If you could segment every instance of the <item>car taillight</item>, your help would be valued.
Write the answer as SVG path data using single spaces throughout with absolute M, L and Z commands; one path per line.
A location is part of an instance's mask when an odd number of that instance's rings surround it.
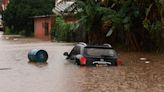
M 86 57 L 81 57 L 80 60 L 80 64 L 82 65 L 86 65 L 86 61 L 87 61 Z
M 117 65 L 121 65 L 122 63 L 120 59 L 116 59 L 116 61 Z

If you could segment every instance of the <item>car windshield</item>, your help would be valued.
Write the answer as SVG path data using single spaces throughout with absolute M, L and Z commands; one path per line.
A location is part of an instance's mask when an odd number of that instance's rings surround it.
M 116 56 L 116 52 L 112 49 L 102 48 L 85 48 L 84 51 L 85 55 L 90 56 L 100 57 L 101 56 Z

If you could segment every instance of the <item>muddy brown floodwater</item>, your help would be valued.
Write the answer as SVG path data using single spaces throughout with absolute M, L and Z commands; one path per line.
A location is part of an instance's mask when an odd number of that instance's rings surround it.
M 0 35 L 0 92 L 164 92 L 164 54 L 157 54 L 141 53 L 131 52 L 127 53 L 118 51 L 119 57 L 123 62 L 123 66 L 113 67 L 100 66 L 96 67 L 80 67 L 69 62 L 65 60 L 65 57 L 63 56 L 63 52 L 70 51 L 74 44 L 68 43 L 55 43 L 28 38 L 24 38 L 10 39 L 4 36 Z M 48 52 L 49 56 L 48 62 L 47 64 L 43 64 L 29 63 L 27 57 L 28 51 L 35 48 L 43 49 Z M 142 57 L 148 58 L 150 62 L 146 63 L 138 59 Z

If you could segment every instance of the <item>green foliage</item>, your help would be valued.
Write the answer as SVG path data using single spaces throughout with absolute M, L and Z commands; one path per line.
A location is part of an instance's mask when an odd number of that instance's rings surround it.
M 95 39 L 98 37 L 100 39 L 104 38 L 95 32 L 101 31 L 104 23 L 108 21 L 112 21 L 112 27 L 108 29 L 109 31 L 103 33 L 105 34 L 107 33 L 106 37 L 107 36 L 111 36 L 112 33 L 115 32 L 115 42 L 119 42 L 118 43 L 123 45 L 128 48 L 130 47 L 134 49 L 140 50 L 140 48 L 146 48 L 151 49 L 157 46 L 155 45 L 160 43 L 160 41 L 154 41 L 157 39 L 161 39 L 160 37 L 161 29 L 161 25 L 158 19 L 158 15 L 156 11 L 162 11 L 161 8 L 164 5 L 159 3 L 159 0 L 151 1 L 148 0 L 141 2 L 143 0 L 104 0 L 104 1 L 109 3 L 113 3 L 113 5 L 104 5 L 108 7 L 101 7 L 101 3 L 97 2 L 94 1 L 96 0 L 77 0 L 77 3 L 80 8 L 80 10 L 77 14 L 79 21 L 78 23 L 84 27 L 84 31 L 86 31 L 88 36 L 88 40 L 90 40 L 90 38 Z M 153 16 L 156 19 L 148 20 L 147 17 L 149 18 Z M 145 4 L 146 1 L 149 4 Z M 145 28 L 149 30 L 145 31 Z M 99 41 L 97 40 L 93 40 L 97 42 Z M 154 38 L 154 40 L 151 39 Z M 157 14 L 152 14 L 155 13 Z
M 161 27 L 162 27 L 162 23 L 159 21 L 155 21 L 157 22 L 152 23 L 148 20 L 144 20 L 143 23 L 144 27 L 149 31 L 150 31 L 150 33 L 154 31 L 158 31 L 157 32 L 162 30 Z
M 95 16 L 98 12 L 98 9 L 100 6 L 96 4 L 94 0 L 78 0 L 77 2 L 78 6 L 83 10 L 78 13 L 78 14 L 80 17 L 79 21 L 79 25 L 83 25 L 84 26 L 86 30 L 84 31 L 89 31 L 87 32 L 91 31 L 91 28 L 94 21 Z
M 112 12 L 109 12 L 107 16 L 106 15 L 105 19 L 109 19 L 112 20 L 113 24 L 113 30 L 117 30 L 128 31 L 134 31 L 131 29 L 134 24 L 134 22 L 139 16 L 139 11 L 133 0 L 126 0 L 128 1 L 123 1 L 125 2 L 121 4 L 119 9 L 117 10 L 119 11 L 113 10 L 109 10 Z
M 52 35 L 54 36 L 57 41 L 72 41 L 73 35 L 74 34 L 76 29 L 77 29 L 79 25 L 77 23 L 67 22 L 64 21 L 63 17 L 59 16 L 56 18 L 56 20 L 55 25 L 52 31 Z
M 13 30 L 8 27 L 6 27 L 5 30 L 4 34 L 7 35 L 14 33 L 13 32 Z
M 84 30 L 89 32 L 93 31 L 97 32 L 95 31 L 97 30 L 101 31 L 102 29 L 102 25 L 107 21 L 112 21 L 112 25 L 111 29 L 108 29 L 108 32 L 106 34 L 107 37 L 111 36 L 114 31 L 119 31 L 118 34 L 124 36 L 121 31 L 133 31 L 133 28 L 136 23 L 134 22 L 138 21 L 139 13 L 138 7 L 135 4 L 134 0 L 123 0 L 122 2 L 114 1 L 116 3 L 120 6 L 116 8 L 118 9 L 113 9 L 109 7 L 101 7 L 99 3 L 97 3 L 92 0 L 79 0 L 78 3 L 82 10 L 80 13 L 81 15 L 80 19 L 79 24 L 84 26 L 86 30 Z M 102 15 L 102 17 L 97 17 L 97 15 Z M 93 33 L 92 33 L 88 36 L 93 35 Z M 93 39 L 95 39 L 94 37 Z
M 26 31 L 24 30 L 23 30 L 19 32 L 19 35 L 26 35 Z
M 119 2 L 120 6 L 117 10 L 112 9 L 109 7 L 102 7 L 98 4 L 100 3 L 96 3 L 92 0 L 85 0 L 83 1 L 78 1 L 79 6 L 83 9 L 82 10 L 80 13 L 81 13 L 80 24 L 85 25 L 87 31 L 91 31 L 91 28 L 93 23 L 95 19 L 93 18 L 97 15 L 95 14 L 102 14 L 103 16 L 101 20 L 105 22 L 106 21 L 110 20 L 114 23 L 112 23 L 113 27 L 112 25 L 112 30 L 121 30 L 130 31 L 132 26 L 135 24 L 133 24 L 134 18 L 135 20 L 138 16 L 139 18 L 139 11 L 133 0 L 129 0 L 121 2 Z M 96 26 L 100 26 L 102 25 L 98 25 Z M 109 30 L 110 32 L 110 29 Z
M 146 7 L 145 12 L 145 17 L 142 24 L 143 24 L 144 28 L 150 33 L 150 36 L 149 36 L 155 44 L 158 49 L 159 49 L 160 51 L 161 47 L 162 49 L 164 44 L 160 44 L 163 43 L 162 38 L 162 24 L 160 19 L 162 18 L 162 12 L 164 8 L 163 7 L 163 3 L 158 0 L 155 0 L 155 2 L 150 4 L 149 3 L 149 7 Z M 155 7 L 155 11 L 153 11 L 154 9 Z
M 3 11 L 3 19 L 5 23 L 5 25 L 9 27 L 10 29 L 13 26 L 14 29 L 13 29 L 15 33 L 19 34 L 23 29 L 25 31 L 25 36 L 30 36 L 33 32 L 33 17 L 35 16 L 44 15 L 53 14 L 51 13 L 53 6 L 53 1 L 55 0 L 11 0 L 8 6 L 7 11 L 6 9 L 4 13 Z

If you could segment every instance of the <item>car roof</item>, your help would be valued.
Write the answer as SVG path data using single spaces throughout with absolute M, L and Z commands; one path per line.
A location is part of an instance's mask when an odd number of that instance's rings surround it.
M 111 49 L 113 48 L 106 45 L 88 45 L 84 48 L 103 48 L 107 49 Z
M 88 45 L 85 43 L 81 42 L 78 44 L 76 45 L 79 46 L 87 48 L 99 48 L 112 49 L 112 46 L 109 44 L 97 45 Z

